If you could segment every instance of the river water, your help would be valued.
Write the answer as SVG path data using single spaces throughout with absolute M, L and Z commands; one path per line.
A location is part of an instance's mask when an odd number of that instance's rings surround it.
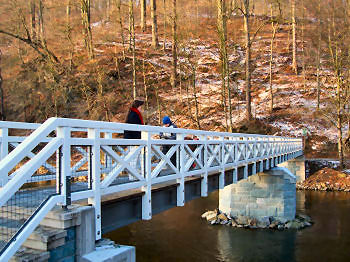
M 151 221 L 140 221 L 105 235 L 119 244 L 131 245 L 136 246 L 136 258 L 138 262 L 147 261 L 164 261 L 169 262 L 174 261 L 178 262 L 185 261 L 227 261 L 231 262 L 266 261 L 350 261 L 350 193 L 332 192 L 297 191 L 297 212 L 309 215 L 315 222 L 313 226 L 299 231 L 293 230 L 280 231 L 268 230 L 255 230 L 235 228 L 228 226 L 211 226 L 199 217 L 207 210 L 214 210 L 218 205 L 218 191 L 211 193 L 208 197 L 194 200 L 181 207 L 174 208 L 154 216 Z

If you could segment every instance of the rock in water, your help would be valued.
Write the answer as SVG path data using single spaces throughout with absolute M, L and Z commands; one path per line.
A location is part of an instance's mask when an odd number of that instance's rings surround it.
M 259 220 L 257 224 L 257 227 L 260 228 L 265 228 L 269 227 L 270 223 L 270 218 L 268 217 L 264 217 L 260 219 Z
M 236 222 L 241 225 L 247 225 L 248 223 L 248 218 L 245 216 L 240 215 L 236 218 Z
M 228 221 L 228 220 L 227 216 L 223 213 L 222 213 L 218 215 L 217 218 L 223 221 Z
M 304 227 L 304 224 L 296 220 L 292 220 L 294 221 L 290 221 L 286 223 L 285 227 L 288 229 L 299 229 Z
M 214 211 L 207 211 L 209 212 L 205 212 L 204 215 L 203 213 L 201 217 L 206 219 L 207 221 L 211 221 L 215 219 L 216 219 L 217 213 Z

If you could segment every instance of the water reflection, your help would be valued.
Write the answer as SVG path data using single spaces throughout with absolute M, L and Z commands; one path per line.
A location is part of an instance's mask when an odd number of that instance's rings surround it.
M 201 219 L 200 215 L 207 210 L 212 210 L 218 206 L 218 192 L 214 192 L 207 198 L 197 199 L 187 203 L 185 207 L 174 208 L 153 217 L 151 221 L 140 221 L 105 235 L 120 244 L 132 245 L 136 246 L 137 256 L 137 261 L 165 261 L 169 262 L 176 261 L 223 261 L 227 262 L 276 261 L 350 261 L 350 193 L 306 192 L 297 191 L 297 211 L 311 216 L 315 223 L 312 227 L 299 231 L 293 231 L 249 230 L 234 228 L 227 226 L 211 226 Z
M 220 254 L 218 257 L 218 261 L 289 261 L 295 261 L 295 256 L 294 252 L 296 235 L 296 231 L 283 231 L 250 230 L 235 228 L 222 228 L 217 231 L 217 241 Z

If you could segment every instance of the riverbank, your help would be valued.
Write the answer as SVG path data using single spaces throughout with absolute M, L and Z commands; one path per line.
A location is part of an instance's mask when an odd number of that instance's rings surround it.
M 329 168 L 323 168 L 317 172 L 312 175 L 304 181 L 296 183 L 296 188 L 300 190 L 309 190 L 332 191 L 339 191 L 350 192 L 350 174 L 333 169 Z

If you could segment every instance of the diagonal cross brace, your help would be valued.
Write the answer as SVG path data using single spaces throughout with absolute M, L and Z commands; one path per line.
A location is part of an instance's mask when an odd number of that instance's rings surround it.
M 152 173 L 151 177 L 154 178 L 158 176 L 164 166 L 167 164 L 177 173 L 175 174 L 179 174 L 179 172 L 177 168 L 173 165 L 170 159 L 171 157 L 179 147 L 181 145 L 173 145 L 170 150 L 164 156 L 163 152 L 161 152 L 160 148 L 153 146 L 152 145 L 152 150 L 156 152 L 161 159 L 161 161 L 157 164 L 156 168 L 152 171 Z
M 185 149 L 187 152 L 191 157 L 187 162 L 185 165 L 185 171 L 188 171 L 190 167 L 191 167 L 195 160 L 198 165 L 199 165 L 200 169 L 203 169 L 203 164 L 201 163 L 200 162 L 198 158 L 199 154 L 203 148 L 203 145 L 198 146 L 194 152 L 190 149 L 188 145 L 185 145 Z
M 110 146 L 101 146 L 101 147 L 105 153 L 106 153 L 116 161 L 119 163 L 117 167 L 113 170 L 108 175 L 104 180 L 101 185 L 103 187 L 108 187 L 114 180 L 117 176 L 117 174 L 118 174 L 126 168 L 130 171 L 132 176 L 136 177 L 139 181 L 143 181 L 146 179 L 140 175 L 136 169 L 129 164 L 130 160 L 137 156 L 144 147 L 140 145 L 135 151 L 131 150 L 129 154 L 125 157 L 125 160 L 117 154 L 114 151 Z

